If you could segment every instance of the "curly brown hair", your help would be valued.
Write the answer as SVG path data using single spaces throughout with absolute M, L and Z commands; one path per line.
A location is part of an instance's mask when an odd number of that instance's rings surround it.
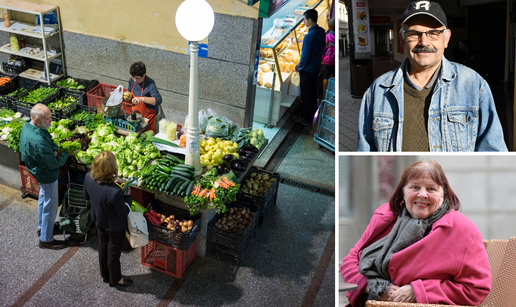
M 139 76 L 139 77 L 143 77 L 144 74 L 146 74 L 146 67 L 144 63 L 140 61 L 133 63 L 130 67 L 130 75 L 134 77 Z
M 92 165 L 91 177 L 99 183 L 110 183 L 114 182 L 115 178 L 116 178 L 118 173 L 118 169 L 115 155 L 109 151 L 103 151 L 94 158 Z
M 404 199 L 404 192 L 403 190 L 406 184 L 411 180 L 416 178 L 420 178 L 427 175 L 437 184 L 443 188 L 444 194 L 444 199 L 448 201 L 448 211 L 455 210 L 459 210 L 461 205 L 457 196 L 451 188 L 442 168 L 436 161 L 430 160 L 425 160 L 414 163 L 403 172 L 399 183 L 389 200 L 389 206 L 393 213 L 400 216 L 402 212 L 402 206 L 399 205 Z

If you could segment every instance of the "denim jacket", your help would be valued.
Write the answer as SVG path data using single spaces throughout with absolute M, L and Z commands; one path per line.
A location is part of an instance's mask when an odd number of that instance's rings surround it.
M 474 71 L 467 67 L 447 60 L 443 56 L 441 72 L 436 82 L 429 109 L 428 127 L 429 151 L 438 152 L 495 151 L 507 151 L 502 129 L 496 110 L 493 97 L 487 82 Z M 400 67 L 377 78 L 365 93 L 360 106 L 357 151 L 401 151 L 403 130 L 403 99 L 404 95 L 403 84 L 404 73 L 403 68 L 408 59 L 406 59 Z

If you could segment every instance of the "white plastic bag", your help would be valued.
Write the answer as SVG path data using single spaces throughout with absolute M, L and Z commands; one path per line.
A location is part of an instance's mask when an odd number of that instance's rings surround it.
M 301 95 L 300 82 L 300 76 L 298 72 L 293 72 L 290 79 L 289 91 L 288 94 L 294 96 L 298 97 L 297 96 Z
M 125 233 L 132 247 L 135 248 L 144 246 L 148 244 L 148 228 L 146 220 L 144 216 L 140 212 L 132 211 L 129 204 L 125 203 L 127 207 L 128 207 L 130 211 L 127 217 L 128 227 L 128 231 Z
M 208 122 L 209 119 L 213 117 L 217 117 L 218 116 L 217 113 L 210 108 L 208 108 L 206 112 L 204 109 L 199 111 L 199 129 L 204 132 L 206 131 L 206 126 Z
M 123 87 L 124 86 L 120 85 L 112 92 L 111 92 L 110 96 L 107 102 L 106 101 L 106 106 L 114 106 L 120 104 L 123 100 Z

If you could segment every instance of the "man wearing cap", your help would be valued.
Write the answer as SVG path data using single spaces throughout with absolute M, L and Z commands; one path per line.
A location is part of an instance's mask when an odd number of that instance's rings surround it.
M 409 5 L 403 14 L 401 31 L 407 56 L 400 67 L 377 78 L 364 95 L 360 109 L 357 147 L 357 151 L 448 151 L 452 152 L 475 151 L 507 151 L 502 129 L 496 110 L 493 97 L 486 81 L 474 71 L 464 66 L 447 60 L 443 54 L 448 45 L 451 33 L 447 26 L 446 16 L 438 3 L 427 1 L 415 1 Z

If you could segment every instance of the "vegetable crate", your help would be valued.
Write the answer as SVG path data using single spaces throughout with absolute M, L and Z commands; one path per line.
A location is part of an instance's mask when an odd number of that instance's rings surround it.
M 81 110 L 87 112 L 91 114 L 96 114 L 97 110 L 96 108 L 93 108 L 86 105 L 83 105 L 79 104 L 77 110 Z M 67 117 L 64 118 L 69 119 L 73 121 L 76 127 L 81 126 L 85 126 L 85 125 L 84 121 L 80 120 L 77 120 Z
M 148 222 L 149 238 L 150 239 L 172 246 L 181 250 L 188 250 L 195 240 L 201 229 L 201 213 L 194 216 L 190 215 L 189 211 L 177 208 L 166 204 L 157 199 L 152 200 L 152 201 L 147 209 L 149 211 L 153 209 L 158 213 L 163 214 L 166 216 L 174 215 L 178 220 L 191 220 L 195 223 L 188 233 L 178 232 L 167 228 L 160 225 L 156 225 Z
M 11 94 L 19 89 L 24 89 L 24 86 L 22 84 L 22 78 L 18 76 L 16 76 L 16 77 L 7 82 L 0 86 L 0 107 L 6 107 L 11 109 L 15 109 L 13 103 L 15 98 L 7 95 Z
M 331 151 L 335 152 L 335 104 L 323 99 L 322 104 L 320 111 L 320 115 L 318 119 L 318 126 L 317 131 L 314 135 L 314 141 L 320 145 Z
M 54 110 L 54 112 L 58 117 L 63 118 L 68 118 L 72 113 L 76 111 L 79 105 L 83 105 L 83 103 L 85 99 L 85 94 L 83 93 L 79 93 L 79 94 L 69 91 L 65 89 L 62 89 L 59 95 L 52 101 L 49 103 L 55 102 L 68 96 L 73 97 L 76 101 L 63 108 Z
M 80 94 L 85 94 L 91 90 L 98 85 L 99 85 L 99 81 L 97 80 L 90 80 L 80 79 L 72 77 L 76 83 L 77 81 L 78 85 L 81 85 L 85 87 L 85 88 L 81 90 L 68 88 L 66 87 L 62 87 L 62 88 L 71 93 Z M 66 80 L 67 79 L 71 77 L 69 76 L 65 76 L 64 78 L 60 78 L 60 80 Z M 84 104 L 87 104 L 87 100 L 85 98 Z M 58 81 L 60 81 L 59 80 L 55 80 Z
M 232 204 L 228 207 L 228 213 L 230 208 L 235 208 L 242 207 L 251 209 L 251 211 L 256 213 L 252 217 L 251 221 L 244 229 L 241 233 L 235 233 L 217 228 L 215 225 L 216 221 L 224 215 L 223 213 L 216 214 L 213 219 L 209 222 L 208 227 L 207 236 L 207 240 L 217 244 L 237 250 L 240 250 L 243 244 L 250 238 L 252 233 L 256 230 L 258 222 L 259 216 L 259 208 L 258 206 L 240 201 Z
M 243 185 L 246 181 L 246 180 L 250 178 L 252 173 L 263 175 L 267 174 L 271 178 L 277 178 L 264 196 L 257 196 L 242 192 L 239 192 L 239 198 L 242 199 L 242 198 L 252 202 L 259 207 L 259 211 L 260 213 L 258 222 L 258 226 L 261 227 L 262 224 L 265 217 L 276 203 L 277 196 L 280 178 L 280 175 L 277 173 L 272 173 L 260 170 L 253 166 L 241 181 Z
M 26 116 L 30 117 L 31 109 L 33 107 L 29 107 L 22 105 L 11 105 L 11 107 L 14 111 L 19 112 L 23 115 Z M 52 113 L 52 120 L 55 121 L 59 121 L 60 119 L 56 114 Z
M 47 106 L 50 102 L 55 101 L 55 99 L 62 95 L 62 91 L 59 87 L 51 85 L 50 86 L 42 83 L 38 82 L 31 87 L 23 90 L 16 95 L 14 95 L 14 99 L 12 100 L 17 107 L 21 105 L 29 108 L 30 109 L 39 102 Z M 52 88 L 56 90 L 49 95 L 40 99 L 40 100 L 33 103 L 29 102 L 24 102 L 19 99 L 27 96 L 31 92 L 40 88 Z
M 245 255 L 251 244 L 256 236 L 256 227 L 246 241 L 241 245 L 240 249 L 233 249 L 213 242 L 208 240 L 207 243 L 207 255 L 213 258 L 232 264 L 236 265 L 240 265 Z
M 102 99 L 110 95 L 110 93 L 118 87 L 101 83 L 96 86 L 86 93 L 88 106 L 93 107 L 97 109 L 99 113 L 103 113 L 102 106 Z M 131 103 L 123 101 L 122 106 L 126 113 L 131 113 L 132 105 Z M 124 93 L 128 91 L 128 90 L 124 88 Z
M 31 68 L 31 64 L 30 60 L 24 60 L 22 61 L 16 61 L 20 64 L 19 65 L 8 63 L 10 62 L 3 62 L 2 65 L 2 71 L 3 71 L 10 74 L 15 74 L 17 75 L 30 68 Z
M 325 100 L 335 103 L 335 78 L 331 78 L 328 80 L 328 84 L 326 92 Z M 335 116 L 332 117 L 335 118 Z
M 195 257 L 195 240 L 188 250 L 183 250 L 149 239 L 149 243 L 141 248 L 141 264 L 177 278 L 181 278 L 187 267 Z
M 30 194 L 36 197 L 38 197 L 40 188 L 39 184 L 36 180 L 31 174 L 28 170 L 25 165 L 19 164 L 20 174 L 21 174 L 22 188 L 21 188 L 23 192 Z
M 139 189 L 135 187 L 131 187 L 130 192 L 131 190 L 130 194 L 134 201 L 146 208 L 150 205 L 150 204 L 155 198 L 155 194 L 150 192 Z

